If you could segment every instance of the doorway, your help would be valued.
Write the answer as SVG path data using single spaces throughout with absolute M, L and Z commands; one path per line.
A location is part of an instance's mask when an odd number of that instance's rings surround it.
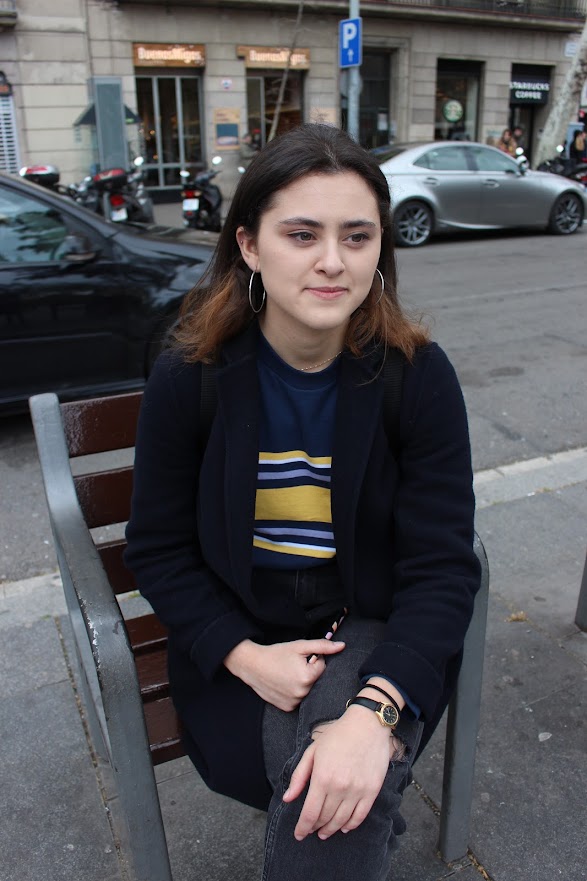
M 141 132 L 144 143 L 146 184 L 150 189 L 172 190 L 181 187 L 180 169 L 193 171 L 201 169 L 204 164 L 202 139 L 201 96 L 201 78 L 196 75 L 189 76 L 171 75 L 167 73 L 145 76 L 136 76 L 138 114 L 141 121 Z
M 254 75 L 250 74 L 246 78 L 247 98 L 247 126 L 255 144 L 260 147 L 266 144 L 271 128 L 282 81 L 282 71 L 256 71 Z M 303 118 L 302 91 L 302 72 L 289 70 L 288 76 L 280 112 L 277 134 L 282 134 L 302 124 Z

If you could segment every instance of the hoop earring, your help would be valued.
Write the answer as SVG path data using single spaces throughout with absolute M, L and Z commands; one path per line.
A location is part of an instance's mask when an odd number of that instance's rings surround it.
M 259 308 L 256 310 L 253 304 L 252 293 L 252 286 L 254 277 L 256 273 L 254 270 L 251 274 L 248 287 L 248 295 L 250 306 L 252 310 L 255 314 L 259 314 L 262 310 L 265 303 L 266 293 L 263 288 L 263 292 L 261 304 Z
M 376 272 L 379 276 L 381 283 L 381 292 L 379 297 L 377 301 L 376 301 L 374 305 L 378 305 L 382 298 L 385 290 L 385 285 L 383 276 L 379 269 L 377 267 Z

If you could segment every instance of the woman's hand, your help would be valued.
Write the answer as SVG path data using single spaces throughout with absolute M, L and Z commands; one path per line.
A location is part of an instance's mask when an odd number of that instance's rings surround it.
M 295 800 L 303 791 L 309 780 L 310 786 L 294 833 L 297 840 L 302 840 L 309 834 L 317 832 L 319 838 L 326 839 L 339 830 L 346 833 L 358 827 L 367 816 L 382 787 L 395 746 L 395 739 L 390 737 L 390 730 L 382 726 L 373 712 L 365 708 L 353 705 L 337 720 L 317 727 L 313 733 L 314 741 L 306 750 L 292 776 L 290 785 L 282 799 L 287 802 Z
M 224 664 L 231 673 L 239 678 L 252 688 L 263 700 L 286 712 L 294 710 L 308 693 L 325 668 L 325 662 L 322 656 L 336 654 L 344 649 L 345 644 L 324 639 L 300 640 L 264 646 L 246 639 L 238 645 L 224 658 Z M 309 656 L 316 656 L 309 664 L 308 660 Z

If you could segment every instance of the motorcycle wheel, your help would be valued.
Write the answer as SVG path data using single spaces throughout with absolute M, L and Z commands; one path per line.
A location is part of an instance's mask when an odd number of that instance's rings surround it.
M 564 193 L 558 197 L 552 209 L 548 225 L 548 229 L 552 234 L 559 235 L 569 235 L 575 233 L 583 223 L 583 206 L 580 197 L 575 193 Z

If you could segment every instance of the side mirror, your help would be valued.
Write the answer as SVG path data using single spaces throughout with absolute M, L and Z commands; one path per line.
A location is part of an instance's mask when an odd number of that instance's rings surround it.
M 92 248 L 90 241 L 86 236 L 79 234 L 68 234 L 64 239 L 59 249 L 59 258 L 69 263 L 77 263 L 77 264 L 89 262 L 97 256 L 97 250 Z
M 133 160 L 133 164 L 138 168 L 140 168 L 144 163 L 144 157 L 140 156 L 138 156 Z
M 222 157 L 220 156 L 214 156 L 212 160 L 212 165 L 216 166 L 222 163 Z
M 182 179 L 187 180 L 190 176 L 190 172 L 184 169 L 180 170 L 179 174 Z

